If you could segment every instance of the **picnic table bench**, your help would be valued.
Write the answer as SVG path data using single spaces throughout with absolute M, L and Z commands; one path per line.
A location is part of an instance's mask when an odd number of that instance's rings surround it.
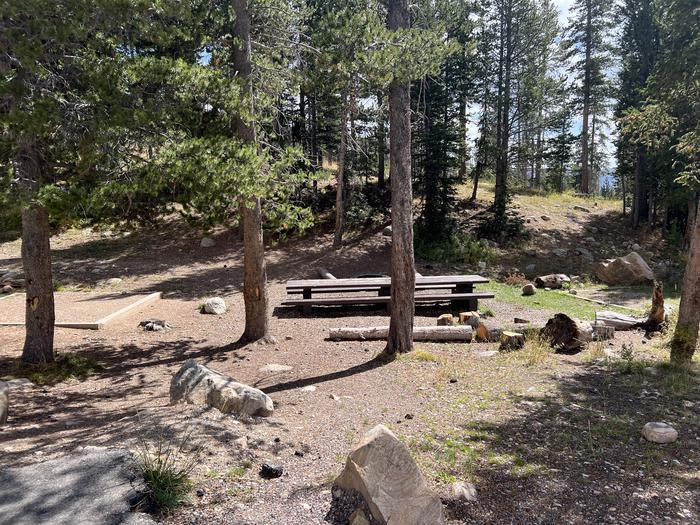
M 328 306 L 389 304 L 391 292 L 391 277 L 373 277 L 367 278 L 291 280 L 286 284 L 286 291 L 291 296 L 301 295 L 301 298 L 289 298 L 282 303 L 283 306 L 301 306 L 307 308 L 314 306 Z M 475 285 L 490 282 L 486 278 L 476 275 L 454 275 L 450 276 L 417 276 L 415 287 L 415 303 L 461 302 L 466 304 L 469 310 L 478 310 L 478 299 L 494 298 L 494 293 L 473 291 Z M 356 295 L 360 292 L 376 292 L 376 295 L 366 294 Z

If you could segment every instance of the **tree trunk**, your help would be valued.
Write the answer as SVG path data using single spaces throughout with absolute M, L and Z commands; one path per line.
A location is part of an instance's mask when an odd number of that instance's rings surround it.
M 592 49 L 592 0 L 586 0 L 586 27 L 585 50 L 583 93 L 583 117 L 581 139 L 581 192 L 586 194 L 590 193 L 590 172 L 589 149 L 589 119 L 592 72 L 592 62 L 591 57 Z
M 700 321 L 700 192 L 694 192 L 694 205 L 690 207 L 695 213 L 689 217 L 690 243 L 688 251 L 688 257 L 684 273 L 678 319 L 671 345 L 671 362 L 677 365 L 686 365 L 690 364 L 697 346 Z
M 638 228 L 641 222 L 648 219 L 649 215 L 648 195 L 645 182 L 646 156 L 643 147 L 637 147 L 634 177 L 634 188 L 632 208 L 632 224 L 634 228 Z
M 39 206 L 29 206 L 22 211 L 22 246 L 21 250 L 26 286 L 26 312 L 25 316 L 26 332 L 22 361 L 26 363 L 46 363 L 55 361 L 53 347 L 55 314 L 50 249 L 50 233 L 47 209 Z
M 460 181 L 465 181 L 467 170 L 467 110 L 466 93 L 463 89 L 459 94 L 459 120 L 458 163 L 458 177 Z
M 338 165 L 336 175 L 336 206 L 335 229 L 333 247 L 337 249 L 341 247 L 344 230 L 345 212 L 344 208 L 345 198 L 345 168 L 348 139 L 348 110 L 347 95 L 348 87 L 343 91 L 341 104 L 342 110 L 340 136 L 340 143 L 338 153 Z
M 261 203 L 259 196 L 241 203 L 244 246 L 244 282 L 245 328 L 241 339 L 244 341 L 271 340 L 269 333 L 268 306 L 268 297 L 266 283 L 266 266 L 264 252 Z M 246 0 L 232 0 L 235 17 L 233 32 L 236 42 L 233 47 L 233 60 L 243 92 L 247 97 L 251 116 L 255 114 L 255 110 L 251 74 L 251 62 L 250 19 Z M 256 140 L 253 124 L 241 118 L 236 118 L 234 124 L 236 135 L 243 143 L 254 144 Z
M 378 112 L 379 116 L 377 124 L 377 144 L 378 162 L 377 167 L 378 187 L 382 189 L 385 187 L 385 127 L 384 114 L 382 110 L 382 94 L 380 90 L 377 95 Z
M 408 81 L 394 79 L 390 85 L 389 101 L 390 113 L 390 151 L 392 236 L 391 255 L 391 315 L 388 339 L 384 354 L 390 357 L 398 353 L 411 351 L 412 347 L 412 340 L 414 317 L 415 269 L 414 262 L 411 163 L 410 86 Z M 394 31 L 411 27 L 407 0 L 388 0 L 388 28 Z

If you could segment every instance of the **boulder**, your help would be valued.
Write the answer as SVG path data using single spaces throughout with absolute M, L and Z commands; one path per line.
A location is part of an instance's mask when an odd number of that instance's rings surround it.
M 522 295 L 525 296 L 531 296 L 535 294 L 536 293 L 536 289 L 534 285 L 535 284 L 529 283 L 522 287 Z
M 216 242 L 212 237 L 206 236 L 201 239 L 200 243 L 200 247 L 205 248 L 210 248 L 216 246 Z
M 598 278 L 606 284 L 615 285 L 627 285 L 638 284 L 654 280 L 654 273 L 645 261 L 638 253 L 633 251 L 624 257 L 612 259 L 599 263 L 596 268 L 596 274 Z
M 642 430 L 642 434 L 644 438 L 651 442 L 662 444 L 672 443 L 676 441 L 678 437 L 678 432 L 671 426 L 666 423 L 660 422 L 650 422 L 645 424 Z
M 472 483 L 466 482 L 455 482 L 452 486 L 452 491 L 453 497 L 457 500 L 473 502 L 477 501 L 478 499 L 476 487 Z
M 206 300 L 202 308 L 202 313 L 217 315 L 221 315 L 227 312 L 227 308 L 226 304 L 223 298 L 218 297 L 214 297 Z
M 253 416 L 270 416 L 274 409 L 272 400 L 265 394 L 259 390 L 244 384 L 236 382 L 231 378 L 210 369 L 203 365 L 198 364 L 193 358 L 185 361 L 179 371 L 172 378 L 170 388 L 170 400 L 172 404 L 182 401 L 189 403 L 204 404 L 216 408 L 223 413 L 238 413 Z
M 571 279 L 565 274 L 548 274 L 550 275 L 539 276 L 535 279 L 534 283 L 537 287 L 542 288 L 561 289 L 563 285 L 571 282 Z
M 444 525 L 443 509 L 440 498 L 430 491 L 407 447 L 389 429 L 382 425 L 378 425 L 369 431 L 350 454 L 342 472 L 335 482 L 336 486 L 345 490 L 356 491 L 362 495 L 372 515 L 374 521 L 382 525 Z
M 0 427 L 4 426 L 6 422 L 8 417 L 9 407 L 9 386 L 5 381 L 0 381 Z
M 384 236 L 391 237 L 392 235 L 392 226 L 388 225 L 390 226 L 386 226 L 382 231 L 382 235 Z

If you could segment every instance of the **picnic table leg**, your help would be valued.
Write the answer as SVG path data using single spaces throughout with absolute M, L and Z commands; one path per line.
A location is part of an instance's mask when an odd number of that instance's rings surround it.
M 473 284 L 464 283 L 466 284 L 457 284 L 454 289 L 452 293 L 458 294 L 465 293 L 473 293 Z M 478 311 L 478 301 L 475 297 L 464 301 L 469 311 Z
M 390 296 L 391 294 L 390 287 L 380 287 L 378 294 L 380 296 Z M 391 310 L 391 305 L 390 301 L 384 304 L 386 304 L 386 310 L 389 314 Z
M 312 297 L 312 293 L 310 288 L 304 288 L 302 293 L 303 299 L 311 299 Z M 304 314 L 309 314 L 312 312 L 312 308 L 310 304 L 307 304 L 303 305 L 302 310 Z

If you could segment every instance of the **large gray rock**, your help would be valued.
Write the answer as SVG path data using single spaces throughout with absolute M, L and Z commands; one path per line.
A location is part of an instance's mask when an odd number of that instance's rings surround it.
M 663 444 L 671 443 L 676 441 L 678 437 L 678 432 L 671 426 L 662 422 L 650 422 L 645 424 L 642 430 L 643 437 L 649 441 L 656 443 Z
M 231 378 L 210 369 L 203 365 L 199 364 L 193 359 L 188 359 L 172 378 L 170 388 L 170 400 L 173 404 L 180 401 L 197 404 L 205 404 L 217 409 L 223 413 L 238 413 L 253 416 L 268 416 L 272 414 L 274 409 L 272 400 L 262 391 L 241 383 L 236 382 Z
M 92 447 L 87 447 L 80 452 L 27 466 L 0 470 L 0 525 L 34 525 L 38 524 L 71 525 L 156 524 L 148 515 L 130 512 L 132 504 L 140 499 L 145 490 L 142 479 L 132 456 L 127 450 Z
M 643 283 L 649 281 L 653 281 L 655 277 L 653 271 L 639 254 L 633 251 L 624 257 L 612 259 L 599 263 L 596 268 L 596 274 L 600 280 L 607 284 L 614 285 L 630 285 Z
M 7 420 L 9 411 L 9 386 L 5 381 L 0 381 L 0 427 L 4 426 Z
M 382 525 L 442 525 L 444 521 L 441 499 L 429 490 L 418 467 L 412 458 L 407 447 L 385 426 L 379 425 L 369 431 L 358 445 L 350 453 L 343 471 L 336 480 L 335 485 L 343 489 L 357 491 L 363 496 L 375 521 Z
M 206 300 L 204 304 L 202 309 L 203 313 L 217 315 L 221 315 L 227 312 L 227 308 L 226 304 L 223 298 L 218 297 L 214 297 Z

